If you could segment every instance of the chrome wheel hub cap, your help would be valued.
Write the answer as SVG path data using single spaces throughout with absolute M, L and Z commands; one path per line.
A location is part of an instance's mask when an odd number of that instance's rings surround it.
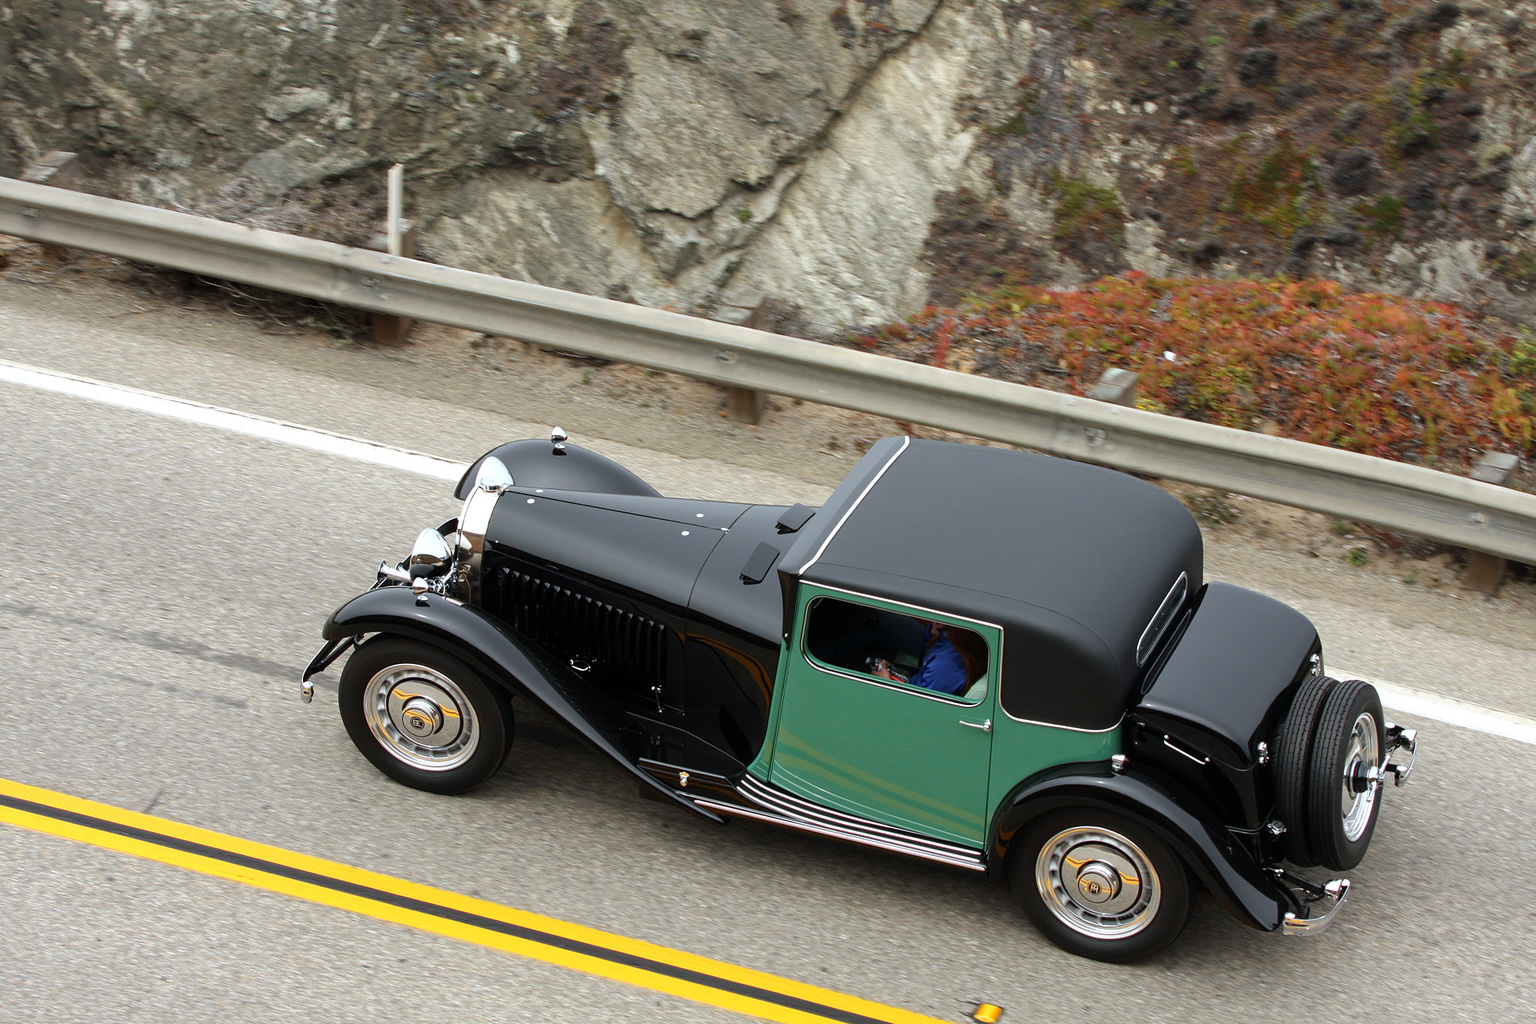
M 1055 916 L 1075 931 L 1093 938 L 1121 939 L 1136 934 L 1150 924 L 1160 904 L 1159 878 L 1145 854 L 1129 839 L 1108 829 L 1072 828 L 1053 836 L 1038 854 L 1035 873 L 1040 895 Z
M 441 730 L 444 720 L 442 709 L 433 701 L 426 697 L 416 696 L 405 702 L 401 710 L 400 719 L 404 731 L 417 740 L 429 739 L 433 735 Z
M 446 771 L 464 764 L 478 747 L 479 729 L 472 705 L 458 685 L 442 673 L 422 665 L 400 664 L 381 670 L 368 683 L 364 693 L 364 709 L 371 732 L 391 755 L 409 766 L 428 771 Z
M 1370 713 L 1363 713 L 1357 717 L 1348 740 L 1343 767 L 1341 791 L 1341 811 L 1343 831 L 1350 842 L 1357 842 L 1364 833 L 1369 823 L 1381 789 L 1379 772 L 1372 773 L 1371 769 L 1379 769 L 1381 758 L 1376 720 Z M 1361 779 L 1370 779 L 1370 784 L 1363 786 L 1359 784 Z
M 1103 905 L 1114 899 L 1119 893 L 1122 887 L 1119 873 L 1113 866 L 1101 861 L 1096 861 L 1085 866 L 1077 873 L 1076 882 L 1078 890 L 1077 897 L 1080 902 L 1096 905 Z

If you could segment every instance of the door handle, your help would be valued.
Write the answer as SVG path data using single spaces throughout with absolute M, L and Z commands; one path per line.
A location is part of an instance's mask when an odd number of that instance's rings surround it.
M 984 721 L 979 723 L 962 720 L 958 723 L 963 726 L 978 729 L 989 734 L 992 730 L 992 720 L 989 718 Z

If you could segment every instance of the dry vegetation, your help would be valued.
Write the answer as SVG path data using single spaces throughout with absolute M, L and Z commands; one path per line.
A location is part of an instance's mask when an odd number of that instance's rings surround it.
M 1527 330 L 1497 331 L 1453 306 L 1386 295 L 1348 293 L 1332 281 L 1157 279 L 1132 271 L 1071 291 L 1012 285 L 973 298 L 955 308 L 928 307 L 911 319 L 847 338 L 852 345 L 903 358 L 1072 393 L 1085 393 L 1110 366 L 1130 369 L 1140 374 L 1138 405 L 1146 409 L 1460 472 L 1488 450 L 1511 451 L 1529 459 L 1536 451 L 1536 336 Z

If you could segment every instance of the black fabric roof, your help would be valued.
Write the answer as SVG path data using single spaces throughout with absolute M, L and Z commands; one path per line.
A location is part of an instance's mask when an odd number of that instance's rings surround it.
M 1188 575 L 1188 594 L 1192 599 L 1202 583 L 1202 548 L 1198 527 L 1183 506 L 1159 489 L 1126 474 L 1042 455 L 948 442 L 887 440 L 875 446 L 831 497 L 780 565 L 791 573 L 808 564 L 801 578 L 993 622 L 1005 628 L 1003 703 L 1013 717 L 1090 729 L 1106 729 L 1118 722 L 1143 668 L 1136 661 L 1137 641 L 1181 572 Z

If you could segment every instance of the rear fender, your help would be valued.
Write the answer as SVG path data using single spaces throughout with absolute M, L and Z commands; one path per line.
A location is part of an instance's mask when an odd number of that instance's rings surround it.
M 1015 836 L 1042 814 L 1068 807 L 1090 807 L 1110 810 L 1138 821 L 1170 846 L 1235 917 L 1261 930 L 1274 931 L 1293 907 L 1284 890 L 1222 826 L 1206 822 L 1177 801 L 1156 779 L 1132 768 L 1122 775 L 1096 763 L 1064 766 L 1026 780 L 1005 799 L 996 816 L 988 852 L 989 870 L 999 873 Z
M 646 787 L 719 824 L 724 819 L 694 804 L 641 769 L 625 752 L 616 728 L 600 720 L 594 703 L 583 698 L 586 685 L 571 673 L 561 673 L 560 667 L 538 657 L 519 637 L 482 611 L 436 594 L 415 595 L 405 587 L 384 587 L 359 595 L 331 614 L 322 633 L 332 644 L 372 633 L 398 634 L 437 646 L 477 670 L 487 681 L 539 703 Z M 590 717 L 577 708 L 585 705 L 594 712 Z

